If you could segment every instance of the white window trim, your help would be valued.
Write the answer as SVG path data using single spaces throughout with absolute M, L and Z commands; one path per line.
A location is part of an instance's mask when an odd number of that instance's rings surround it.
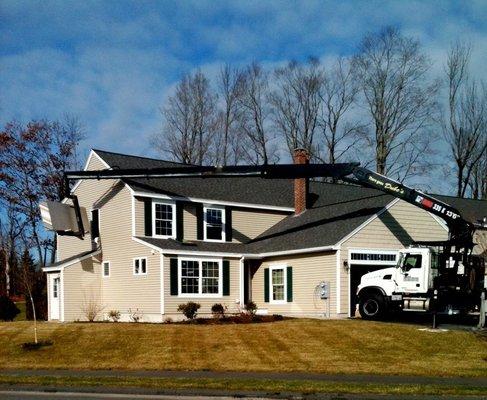
M 175 239 L 176 237 L 176 231 L 177 227 L 176 222 L 176 207 L 175 202 L 168 201 L 164 201 L 152 199 L 152 236 L 156 238 L 161 238 L 166 239 L 170 238 Z M 160 235 L 156 234 L 156 228 L 155 230 L 156 225 L 155 220 L 156 222 L 156 204 L 161 204 L 168 205 L 172 207 L 172 235 Z
M 178 297 L 183 298 L 219 298 L 223 297 L 223 259 L 197 258 L 178 257 Z M 182 293 L 182 261 L 195 261 L 199 263 L 199 280 L 198 285 L 199 293 Z M 219 266 L 218 293 L 206 294 L 202 294 L 202 262 L 217 262 Z
M 274 304 L 287 304 L 287 264 L 281 264 L 277 265 L 278 264 L 269 266 L 269 303 Z M 284 289 L 284 299 L 282 300 L 274 300 L 273 297 L 273 292 L 272 271 L 275 270 L 280 270 L 282 269 L 283 271 Z
M 147 257 L 137 257 L 133 258 L 132 268 L 133 274 L 135 276 L 143 276 L 147 275 L 148 271 L 148 264 Z M 135 261 L 138 260 L 142 260 L 145 259 L 146 269 L 145 273 L 141 272 L 137 273 L 135 271 Z M 139 262 L 139 266 L 141 266 L 140 261 Z M 140 269 L 141 271 L 141 268 Z
M 109 261 L 103 261 L 102 264 L 102 277 L 105 278 L 109 278 L 111 275 L 111 262 Z M 105 275 L 105 264 L 108 264 L 108 275 Z
M 213 242 L 226 242 L 226 226 L 225 211 L 225 207 L 211 205 L 209 204 L 205 204 L 203 208 L 204 223 L 203 226 L 204 237 L 204 241 Z M 213 239 L 208 239 L 207 236 L 207 210 L 208 210 L 211 209 L 220 210 L 222 214 L 222 238 L 221 240 Z

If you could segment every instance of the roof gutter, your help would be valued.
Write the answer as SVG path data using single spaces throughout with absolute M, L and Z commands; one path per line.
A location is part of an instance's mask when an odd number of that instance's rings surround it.
M 301 249 L 262 253 L 242 253 L 220 252 L 201 251 L 187 250 L 169 249 L 157 246 L 135 237 L 131 238 L 136 242 L 142 244 L 152 249 L 163 252 L 164 254 L 187 255 L 187 254 L 203 256 L 204 257 L 219 256 L 223 256 L 235 258 L 256 259 L 260 259 L 270 257 L 293 255 L 331 251 L 336 251 L 341 247 L 336 245 Z
M 83 256 L 65 262 L 55 266 L 47 266 L 42 268 L 43 273 L 44 272 L 54 272 L 59 271 L 67 267 L 76 263 L 92 257 L 101 253 L 101 248 L 97 249 L 97 250 Z

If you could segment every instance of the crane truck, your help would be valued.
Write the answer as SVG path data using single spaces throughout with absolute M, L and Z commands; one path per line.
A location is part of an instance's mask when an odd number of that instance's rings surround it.
M 94 171 L 73 171 L 65 173 L 66 196 L 72 200 L 72 204 L 69 215 L 60 211 L 58 204 L 51 207 L 59 215 L 50 215 L 49 223 L 56 225 L 55 219 L 62 221 L 73 220 L 75 229 L 55 229 L 59 235 L 73 235 L 82 238 L 85 232 L 83 218 L 75 195 L 68 190 L 70 180 L 95 179 L 139 179 L 200 177 L 205 178 L 230 177 L 260 177 L 266 179 L 287 179 L 329 177 L 350 183 L 376 189 L 414 205 L 444 220 L 449 230 L 449 239 L 444 241 L 411 243 L 409 247 L 399 251 L 399 259 L 396 267 L 383 269 L 368 273 L 362 276 L 358 289 L 359 311 L 363 319 L 378 319 L 389 315 L 390 311 L 401 310 L 423 311 L 436 313 L 445 312 L 449 314 L 464 313 L 479 308 L 480 304 L 481 292 L 485 290 L 485 263 L 483 259 L 472 254 L 474 245 L 473 238 L 475 229 L 483 229 L 487 227 L 486 220 L 477 224 L 465 219 L 457 209 L 423 192 L 413 189 L 394 180 L 360 166 L 359 163 L 342 163 L 338 164 L 284 164 L 280 165 L 201 166 L 167 167 L 144 169 L 124 169 L 116 168 Z

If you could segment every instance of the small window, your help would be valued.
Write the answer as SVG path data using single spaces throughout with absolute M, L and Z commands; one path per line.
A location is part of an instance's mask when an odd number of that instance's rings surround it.
M 54 278 L 53 281 L 53 298 L 58 298 L 59 292 L 59 286 L 60 278 Z
M 146 275 L 147 273 L 147 259 L 145 258 L 136 258 L 133 260 L 134 264 L 134 275 Z
M 225 230 L 224 232 L 225 217 L 224 208 L 209 207 L 205 207 L 205 214 L 204 218 L 205 224 L 205 240 L 214 241 L 225 241 Z
M 402 268 L 407 271 L 413 268 L 421 268 L 422 262 L 422 256 L 419 254 L 408 254 L 410 253 L 406 254 Z
M 287 299 L 285 298 L 286 292 L 286 271 L 285 267 L 275 267 L 271 269 L 271 280 L 270 282 L 271 286 L 272 302 L 283 302 Z
M 157 202 L 154 201 L 153 204 L 154 209 L 153 210 L 154 219 L 153 222 L 153 228 L 154 236 L 158 236 L 167 238 L 175 236 L 175 215 L 174 204 L 169 203 Z
M 110 275 L 110 262 L 108 261 L 104 261 L 102 265 L 103 275 L 105 277 L 109 277 Z

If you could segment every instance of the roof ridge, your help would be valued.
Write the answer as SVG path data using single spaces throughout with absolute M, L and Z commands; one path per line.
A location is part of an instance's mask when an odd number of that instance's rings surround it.
M 183 165 L 192 165 L 190 164 L 186 164 L 176 161 L 167 160 L 158 158 L 141 156 L 136 155 L 117 152 L 110 151 L 99 149 L 92 148 L 91 150 L 98 154 L 98 152 L 100 152 L 129 157 L 138 158 L 156 161 L 165 162 Z

